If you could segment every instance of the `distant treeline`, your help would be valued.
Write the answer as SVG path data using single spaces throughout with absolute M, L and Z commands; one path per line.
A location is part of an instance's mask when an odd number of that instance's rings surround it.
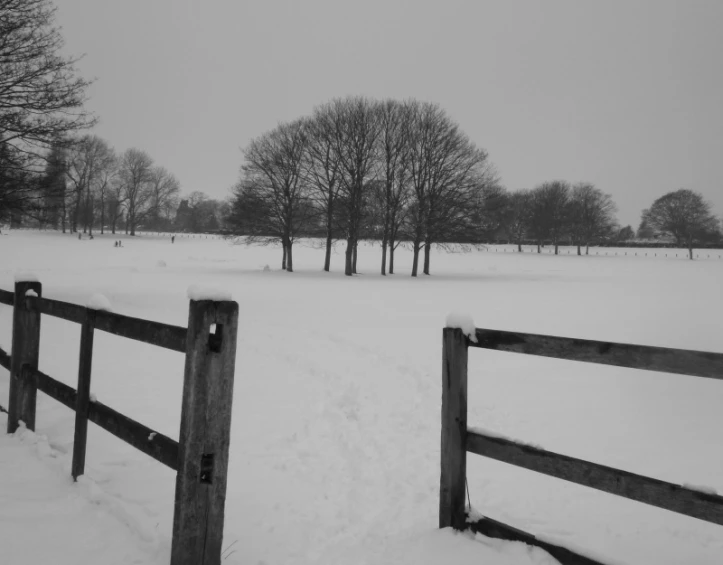
M 332 243 L 342 240 L 346 243 L 345 274 L 355 274 L 358 241 L 377 240 L 381 248 L 381 274 L 394 273 L 394 253 L 399 245 L 408 245 L 413 250 L 412 277 L 417 275 L 423 253 L 422 273 L 429 274 L 431 246 L 451 247 L 460 244 L 474 245 L 503 240 L 521 244 L 553 245 L 557 254 L 559 244 L 568 243 L 578 246 L 578 253 L 592 245 L 631 245 L 636 233 L 631 226 L 621 227 L 616 220 L 617 207 L 610 196 L 588 182 L 570 183 L 561 179 L 545 182 L 530 190 L 506 191 L 485 151 L 477 147 L 439 105 L 413 100 L 379 100 L 348 96 L 319 106 L 308 116 L 280 125 L 252 140 L 245 149 L 240 178 L 235 186 L 224 228 L 233 236 L 243 236 L 250 242 L 282 244 L 282 268 L 293 271 L 293 243 L 302 236 L 326 239 L 325 271 L 330 269 Z M 637 238 L 667 237 L 688 248 L 721 242 L 720 224 L 700 195 L 684 188 L 658 198 L 643 214 Z

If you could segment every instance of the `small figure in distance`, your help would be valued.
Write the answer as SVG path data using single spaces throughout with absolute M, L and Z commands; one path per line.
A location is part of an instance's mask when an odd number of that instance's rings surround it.
M 175 240 L 175 236 L 174 234 L 171 238 L 171 240 L 172 244 L 173 244 Z
M 118 245 L 118 241 L 116 241 L 118 240 L 114 241 L 114 247 L 116 247 L 117 249 Z

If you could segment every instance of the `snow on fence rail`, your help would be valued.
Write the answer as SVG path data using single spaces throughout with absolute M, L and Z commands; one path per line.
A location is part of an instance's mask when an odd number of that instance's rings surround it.
M 473 453 L 558 478 L 723 526 L 723 497 L 700 489 L 693 489 L 556 453 L 470 428 L 467 424 L 467 386 L 468 348 L 473 347 L 646 370 L 718 379 L 723 379 L 723 354 L 707 352 L 594 341 L 571 338 L 476 328 L 466 336 L 464 329 L 448 327 L 443 330 L 443 381 L 439 528 L 452 527 L 458 530 L 470 529 L 488 536 L 529 543 L 544 548 L 564 565 L 600 565 L 599 562 L 559 546 L 544 542 L 527 533 L 487 517 L 477 519 L 468 516 L 465 508 L 466 452 Z
M 171 555 L 171 565 L 220 565 L 223 529 L 238 318 L 238 304 L 232 301 L 190 300 L 188 328 L 140 319 L 50 299 L 42 298 L 42 284 L 35 281 L 16 281 L 14 293 L 0 289 L 0 303 L 13 307 L 12 348 L 10 356 L 0 348 L 0 365 L 11 372 L 7 432 L 14 433 L 21 421 L 31 430 L 35 430 L 37 390 L 41 391 L 76 412 L 71 473 L 74 479 L 84 473 L 87 437 L 87 425 L 90 421 L 177 472 Z M 186 354 L 179 442 L 167 437 L 91 398 L 90 391 L 93 339 L 96 329 Z M 81 325 L 80 358 L 77 390 L 38 370 L 41 314 L 64 319 Z

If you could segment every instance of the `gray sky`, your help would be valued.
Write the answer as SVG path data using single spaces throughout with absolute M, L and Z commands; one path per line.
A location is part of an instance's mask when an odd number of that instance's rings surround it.
M 197 189 L 222 199 L 238 177 L 242 146 L 279 122 L 308 114 L 314 106 L 335 97 L 353 94 L 438 101 L 479 146 L 486 148 L 508 189 L 531 187 L 545 180 L 589 181 L 612 194 L 618 205 L 620 222 L 638 227 L 640 211 L 663 193 L 683 187 L 699 191 L 723 213 L 723 0 L 471 1 L 385 0 L 243 0 L 56 0 L 68 54 L 87 54 L 78 66 L 84 76 L 98 80 L 91 88 L 89 107 L 102 119 L 95 131 L 120 151 L 132 146 L 143 149 L 180 179 L 184 194 Z

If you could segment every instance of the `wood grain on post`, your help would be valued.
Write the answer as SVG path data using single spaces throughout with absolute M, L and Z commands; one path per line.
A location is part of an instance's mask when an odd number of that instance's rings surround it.
M 221 561 L 233 391 L 238 318 L 238 303 L 229 301 L 221 302 L 203 300 L 190 302 L 179 445 L 179 454 L 174 511 L 171 565 L 219 565 Z
M 13 317 L 10 381 L 7 433 L 15 433 L 21 420 L 29 430 L 35 430 L 36 403 L 37 391 L 31 380 L 23 379 L 22 368 L 25 363 L 36 369 L 38 365 L 40 338 L 40 325 L 41 313 L 36 309 L 30 309 L 26 303 L 25 296 L 28 291 L 32 290 L 40 297 L 42 293 L 42 286 L 40 282 L 23 281 L 15 283 Z
M 445 328 L 443 332 L 442 402 L 441 463 L 439 520 L 439 528 L 451 527 L 462 531 L 466 526 L 465 505 L 466 457 L 467 404 L 467 378 L 468 350 L 467 339 L 461 329 Z
M 90 395 L 93 344 L 96 310 L 86 309 L 85 319 L 81 327 L 78 381 L 77 390 L 74 440 L 71 473 L 74 480 L 79 476 L 84 474 L 87 442 L 87 435 Z

